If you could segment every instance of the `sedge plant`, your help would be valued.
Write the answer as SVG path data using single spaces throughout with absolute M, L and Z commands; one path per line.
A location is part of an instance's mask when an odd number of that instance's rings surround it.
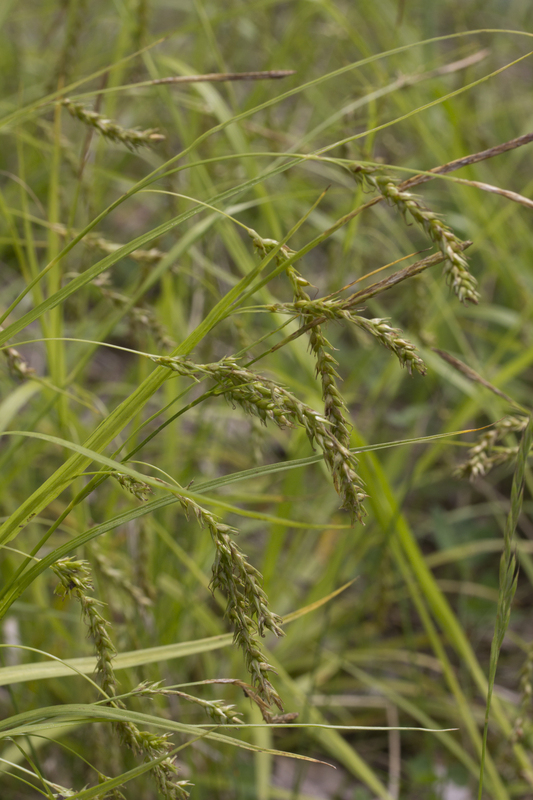
M 0 672 L 2 797 L 95 798 L 308 797 L 307 770 L 322 797 L 438 797 L 446 780 L 495 800 L 531 796 L 533 780 L 531 701 L 532 651 L 526 613 L 533 583 L 530 511 L 531 406 L 527 383 L 533 352 L 529 272 L 528 119 L 505 95 L 530 72 L 528 14 L 516 7 L 516 30 L 484 30 L 473 16 L 457 35 L 427 19 L 419 28 L 405 11 L 396 16 L 390 38 L 390 4 L 264 3 L 244 14 L 238 2 L 218 11 L 199 0 L 173 17 L 163 3 L 127 2 L 112 8 L 72 0 L 39 6 L 43 29 L 32 20 L 33 4 L 5 7 L 0 23 L 17 46 L 0 56 L 21 77 L 17 87 L 6 79 L 0 121 L 4 139 L 0 200 L 2 261 L 0 433 L 1 663 Z M 306 41 L 337 43 L 311 59 Z M 484 136 L 466 123 L 474 104 Z

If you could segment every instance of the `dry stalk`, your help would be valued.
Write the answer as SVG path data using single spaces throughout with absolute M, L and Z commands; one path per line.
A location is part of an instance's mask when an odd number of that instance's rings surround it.
M 295 74 L 295 70 L 271 70 L 267 71 L 261 71 L 238 73 L 211 73 L 199 75 L 181 76 L 174 76 L 158 79 L 148 82 L 150 85 L 169 84 L 182 84 L 202 82 L 224 82 L 228 81 L 281 79 Z
M 494 146 L 483 151 L 460 158 L 434 168 L 428 171 L 430 174 L 417 175 L 401 183 L 399 187 L 403 190 L 432 180 L 434 175 L 448 174 L 459 169 L 497 156 L 525 145 L 533 141 L 533 132 L 531 132 L 499 145 Z
M 444 351 L 437 348 L 431 348 L 436 353 L 448 363 L 472 381 L 478 383 L 509 403 L 516 407 L 517 405 L 511 397 L 492 384 L 467 365 L 452 355 Z

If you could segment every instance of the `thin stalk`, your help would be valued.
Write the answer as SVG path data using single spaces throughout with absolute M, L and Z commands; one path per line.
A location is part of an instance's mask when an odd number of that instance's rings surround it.
M 509 623 L 512 603 L 516 590 L 518 578 L 516 559 L 516 545 L 514 537 L 522 507 L 527 460 L 533 441 L 533 418 L 530 418 L 521 438 L 511 492 L 511 505 L 504 532 L 504 548 L 500 563 L 500 581 L 496 622 L 491 648 L 484 727 L 479 780 L 478 800 L 482 799 L 483 784 L 485 765 L 488 760 L 487 741 L 490 713 L 499 655 Z

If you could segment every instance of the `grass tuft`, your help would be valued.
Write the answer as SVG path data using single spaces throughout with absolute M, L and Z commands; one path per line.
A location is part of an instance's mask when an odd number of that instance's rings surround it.
M 529 610 L 533 601 L 530 450 L 533 329 L 529 88 L 531 81 L 531 3 L 465 4 L 443 0 L 436 15 L 423 4 L 317 2 L 313 0 L 176 4 L 142 0 L 116 4 L 45 0 L 1 6 L 0 205 L 0 770 L 2 800 L 33 798 L 214 798 L 334 798 L 435 800 L 451 793 L 494 800 L 530 800 L 533 792 L 532 652 Z

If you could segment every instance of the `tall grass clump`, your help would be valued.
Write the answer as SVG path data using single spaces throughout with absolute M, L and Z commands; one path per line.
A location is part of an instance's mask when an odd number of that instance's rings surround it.
M 531 73 L 531 9 L 517 1 L 478 10 L 447 0 L 432 14 L 425 5 L 326 2 L 195 4 L 55 2 L 7 4 L 0 14 L 3 35 L 0 180 L 0 548 L 0 717 L 2 798 L 225 798 L 451 798 L 529 798 L 533 791 L 532 644 L 528 613 L 533 593 L 530 456 L 532 431 L 529 381 L 533 359 L 529 153 L 533 137 L 526 99 Z

